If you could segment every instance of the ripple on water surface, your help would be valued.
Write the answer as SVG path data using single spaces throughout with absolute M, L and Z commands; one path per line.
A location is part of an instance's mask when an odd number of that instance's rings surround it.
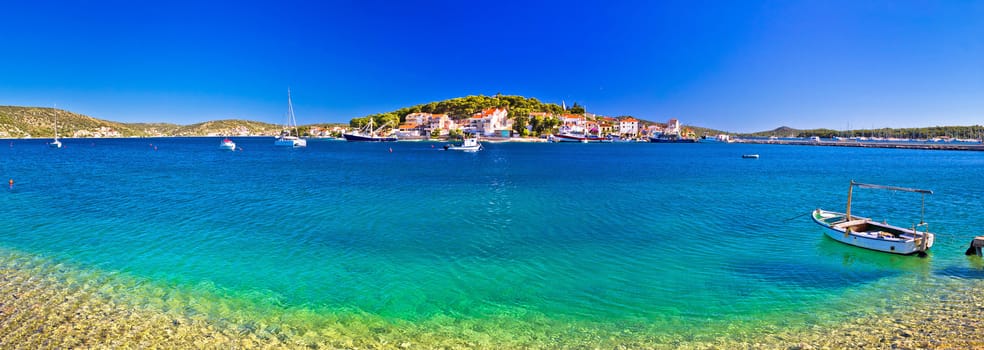
M 270 328 L 296 335 L 312 330 L 320 337 L 428 337 L 543 345 L 547 335 L 575 343 L 603 343 L 597 339 L 651 342 L 658 336 L 712 337 L 741 323 L 744 330 L 770 324 L 794 326 L 783 320 L 792 315 L 814 314 L 800 325 L 831 323 L 873 306 L 863 301 L 888 287 L 898 296 L 974 278 L 975 267 L 951 253 L 967 242 L 957 236 L 974 225 L 965 219 L 983 214 L 955 193 L 982 192 L 965 174 L 980 163 L 964 153 L 924 158 L 925 153 L 833 148 L 736 145 L 554 145 L 492 144 L 477 154 L 435 151 L 427 143 L 369 144 L 318 142 L 303 150 L 276 150 L 264 139 L 237 140 L 244 152 L 216 152 L 213 139 L 154 140 L 156 152 L 142 140 L 98 140 L 89 148 L 70 146 L 58 153 L 27 146 L 1 150 L 9 160 L 2 169 L 19 179 L 17 189 L 0 198 L 11 215 L 0 226 L 0 245 L 84 272 L 65 278 L 67 285 L 86 285 L 145 308 L 222 321 L 248 334 Z M 932 189 L 938 193 L 927 202 L 927 214 L 940 238 L 929 259 L 884 255 L 844 246 L 823 237 L 822 231 L 803 214 L 817 207 L 840 208 L 850 179 Z M 900 196 L 864 192 L 856 210 L 879 213 L 893 222 L 906 222 L 919 209 L 899 208 Z M 901 165 L 919 159 L 936 171 L 900 166 L 902 174 L 840 167 L 837 160 L 854 157 Z M 740 160 L 742 152 L 764 154 L 756 163 Z M 24 266 L 19 258 L 6 261 L 14 270 Z

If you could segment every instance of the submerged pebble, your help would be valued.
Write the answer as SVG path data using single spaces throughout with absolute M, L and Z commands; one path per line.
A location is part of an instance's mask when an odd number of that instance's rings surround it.
M 59 274 L 69 273 L 63 265 L 55 271 L 5 258 L 6 268 L 0 266 L 0 292 L 0 348 L 155 348 L 159 347 L 180 348 L 446 348 L 450 349 L 483 348 L 733 349 L 740 348 L 796 349 L 883 348 L 942 348 L 965 349 L 984 348 L 984 321 L 980 316 L 984 306 L 983 280 L 956 281 L 951 285 L 936 286 L 935 292 L 948 294 L 945 300 L 908 298 L 886 302 L 888 306 L 873 312 L 858 313 L 855 318 L 834 323 L 815 323 L 800 327 L 787 326 L 784 322 L 764 325 L 755 329 L 734 325 L 713 336 L 694 334 L 658 334 L 643 328 L 617 328 L 609 331 L 580 326 L 563 331 L 546 320 L 535 322 L 536 328 L 518 329 L 507 320 L 460 320 L 439 316 L 439 326 L 409 323 L 387 323 L 368 315 L 328 316 L 314 329 L 286 318 L 261 320 L 248 318 L 249 313 L 227 304 L 218 306 L 235 318 L 213 317 L 189 306 L 164 304 L 161 300 L 146 300 L 147 296 L 127 298 L 135 290 L 113 286 L 90 286 L 75 288 L 59 279 Z M 149 295 L 170 296 L 169 291 L 156 288 Z M 100 279 L 101 283 L 114 284 L 113 279 Z M 107 290 L 118 290 L 125 294 L 103 293 Z

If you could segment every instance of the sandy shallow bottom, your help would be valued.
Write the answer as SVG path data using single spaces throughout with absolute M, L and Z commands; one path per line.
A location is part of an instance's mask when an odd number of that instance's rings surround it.
M 773 325 L 750 327 L 736 324 L 713 334 L 652 334 L 645 330 L 603 331 L 572 325 L 562 333 L 550 320 L 542 320 L 544 332 L 527 322 L 528 331 L 510 329 L 510 320 L 477 322 L 448 319 L 437 323 L 429 321 L 421 325 L 380 320 L 371 316 L 317 316 L 317 324 L 299 322 L 305 315 L 258 316 L 237 310 L 236 305 L 188 306 L 211 302 L 170 296 L 166 290 L 92 272 L 80 271 L 25 255 L 6 252 L 0 263 L 0 349 L 73 348 L 324 348 L 367 349 L 499 348 L 718 349 L 773 348 L 781 349 L 908 348 L 984 349 L 984 279 L 950 280 L 927 291 L 925 296 L 886 298 L 876 311 L 865 311 L 841 323 L 796 327 Z

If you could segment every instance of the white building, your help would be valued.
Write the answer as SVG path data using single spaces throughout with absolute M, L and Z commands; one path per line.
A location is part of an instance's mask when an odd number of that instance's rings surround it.
M 507 118 L 508 113 L 507 108 L 490 108 L 475 114 L 469 119 L 465 132 L 476 133 L 485 136 L 490 136 L 497 135 L 497 132 L 509 130 L 509 124 Z
M 619 120 L 618 125 L 618 130 L 619 134 L 624 135 L 634 135 L 638 134 L 639 130 L 638 125 L 639 127 L 639 121 L 633 118 L 630 117 Z
M 676 118 L 671 118 L 667 123 L 667 125 L 663 132 L 665 133 L 663 134 L 674 134 L 679 135 L 681 131 L 681 127 L 679 122 Z
M 559 128 L 561 133 L 572 133 L 583 134 L 588 130 L 587 121 L 585 117 L 580 115 L 569 114 L 565 114 L 560 117 L 561 124 Z

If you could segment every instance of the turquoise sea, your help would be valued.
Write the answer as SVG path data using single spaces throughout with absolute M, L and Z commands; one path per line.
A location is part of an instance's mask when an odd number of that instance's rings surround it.
M 984 278 L 979 261 L 962 255 L 972 236 L 984 234 L 984 184 L 978 177 L 984 167 L 984 153 L 832 147 L 720 144 L 556 144 L 486 143 L 484 151 L 472 154 L 442 151 L 440 142 L 356 143 L 311 140 L 305 150 L 275 149 L 271 138 L 234 138 L 242 152 L 218 151 L 219 138 L 165 138 L 157 139 L 64 139 L 65 149 L 48 149 L 42 140 L 13 140 L 0 143 L 0 177 L 13 179 L 16 185 L 0 194 L 5 219 L 0 222 L 0 252 L 45 260 L 63 267 L 66 281 L 123 284 L 106 292 L 136 305 L 205 318 L 237 327 L 288 327 L 297 333 L 342 325 L 332 336 L 359 338 L 385 332 L 413 337 L 470 339 L 480 343 L 522 346 L 655 342 L 676 337 L 699 339 L 772 327 L 789 328 L 823 325 L 892 306 L 890 300 L 918 300 L 941 286 Z M 849 247 L 828 239 L 807 214 L 816 207 L 843 211 L 849 180 L 935 190 L 926 200 L 925 216 L 937 238 L 929 257 L 896 256 Z M 853 212 L 907 227 L 920 220 L 920 197 L 916 194 L 856 189 Z M 741 159 L 745 153 L 760 153 L 761 159 Z

